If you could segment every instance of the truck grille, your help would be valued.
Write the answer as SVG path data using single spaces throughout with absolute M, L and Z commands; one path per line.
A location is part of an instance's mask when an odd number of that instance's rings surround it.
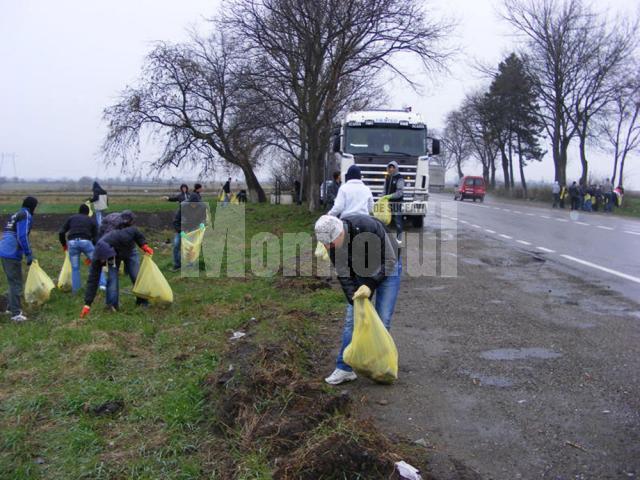
M 387 174 L 387 168 L 385 163 L 380 165 L 365 163 L 360 163 L 356 165 L 360 168 L 363 182 L 370 188 L 375 199 L 383 195 L 385 181 Z M 417 166 L 399 165 L 399 171 L 404 180 L 404 201 L 412 201 L 414 196 L 416 174 Z

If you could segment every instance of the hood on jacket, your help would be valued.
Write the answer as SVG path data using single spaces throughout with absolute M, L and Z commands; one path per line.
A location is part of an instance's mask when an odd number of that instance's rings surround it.
M 357 165 L 353 165 L 349 167 L 345 176 L 345 181 L 347 182 L 350 180 L 357 179 L 361 179 L 361 171 L 360 169 Z
M 100 186 L 100 185 L 97 181 L 94 181 L 93 184 L 92 189 L 94 193 L 104 195 L 108 193 Z
M 395 173 L 398 174 L 399 174 L 399 166 L 397 162 L 396 161 L 392 161 L 387 164 L 387 168 L 391 166 L 393 166 L 395 169 Z

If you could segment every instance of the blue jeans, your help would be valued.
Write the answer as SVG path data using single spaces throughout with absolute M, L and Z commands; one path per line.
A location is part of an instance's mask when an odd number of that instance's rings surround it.
M 181 233 L 179 232 L 175 234 L 173 242 L 173 265 L 175 269 L 181 268 Z
M 77 292 L 81 287 L 80 258 L 82 253 L 91 261 L 93 257 L 94 245 L 90 240 L 82 239 L 74 239 L 68 241 L 68 251 L 72 269 L 72 292 Z
M 613 202 L 614 200 L 613 195 L 615 194 L 610 193 L 606 193 L 604 194 L 605 202 L 604 211 L 607 212 L 612 212 L 613 208 Z
M 99 227 L 101 226 L 102 218 L 102 210 L 95 210 L 95 218 L 97 226 Z
M 391 275 L 387 276 L 375 291 L 375 308 L 385 327 L 390 330 L 392 317 L 394 310 L 399 290 L 402 271 L 401 259 L 399 258 L 394 271 Z M 338 369 L 350 372 L 352 368 L 344 362 L 343 355 L 345 349 L 351 342 L 354 328 L 353 305 L 348 304 L 346 309 L 345 322 L 342 339 L 342 344 L 336 362 L 336 366 Z
M 118 274 L 120 265 L 123 261 L 125 273 L 130 277 L 132 283 L 135 284 L 140 266 L 139 256 L 135 247 L 127 257 L 117 257 L 114 262 L 108 264 L 108 275 L 106 293 L 106 305 L 118 308 L 119 306 L 119 278 Z M 147 304 L 148 302 L 142 298 L 137 298 L 136 304 Z

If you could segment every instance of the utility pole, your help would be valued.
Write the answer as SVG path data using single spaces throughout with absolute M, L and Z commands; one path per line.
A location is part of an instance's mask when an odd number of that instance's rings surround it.
M 10 162 L 13 169 L 13 177 L 17 177 L 16 159 L 17 155 L 13 152 L 9 153 L 4 152 L 0 152 L 0 173 L 1 175 L 5 166 L 5 161 L 6 159 L 7 171 L 9 168 L 9 164 Z

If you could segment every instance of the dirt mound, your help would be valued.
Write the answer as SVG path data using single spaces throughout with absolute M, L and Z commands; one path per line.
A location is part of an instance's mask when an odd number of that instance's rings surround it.
M 322 382 L 306 380 L 301 372 L 313 367 L 313 356 L 308 357 L 294 341 L 262 346 L 243 340 L 230 350 L 222 367 L 205 381 L 206 397 L 211 406 L 210 417 L 221 440 L 227 442 L 227 448 L 218 450 L 218 456 L 224 455 L 222 451 L 265 452 L 274 478 L 279 480 L 348 478 L 387 479 L 393 474 L 394 462 L 401 459 L 393 445 L 368 422 L 354 419 L 350 415 L 352 400 L 347 392 L 331 392 Z M 242 469 L 236 458 L 225 456 L 217 459 L 217 465 L 226 465 L 225 478 L 237 478 Z

